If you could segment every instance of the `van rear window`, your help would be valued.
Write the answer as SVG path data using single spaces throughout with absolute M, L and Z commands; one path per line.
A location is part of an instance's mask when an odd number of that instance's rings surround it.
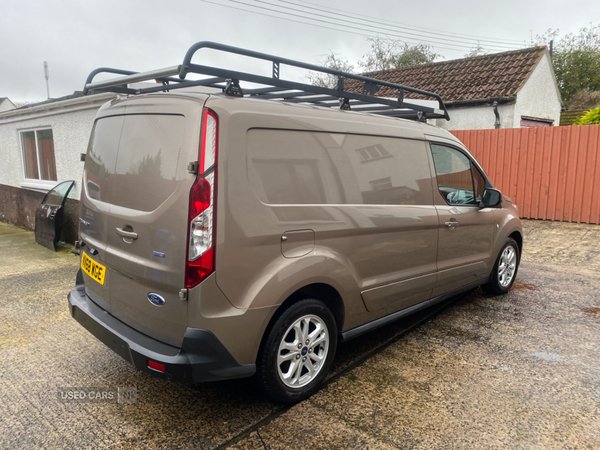
M 261 201 L 268 204 L 379 204 L 402 205 L 430 205 L 432 201 L 431 176 L 425 143 L 420 141 L 386 137 L 316 132 L 263 129 L 248 130 L 249 177 L 251 186 Z
M 137 114 L 102 118 L 97 121 L 94 128 L 89 151 L 90 158 L 86 158 L 87 193 L 92 198 L 116 205 L 141 211 L 152 211 L 162 204 L 176 189 L 178 177 L 186 174 L 185 167 L 187 160 L 180 157 L 185 124 L 185 116 L 177 115 Z

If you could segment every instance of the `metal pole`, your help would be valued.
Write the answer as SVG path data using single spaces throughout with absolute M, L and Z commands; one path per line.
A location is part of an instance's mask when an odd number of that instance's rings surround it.
M 49 81 L 48 83 L 49 77 L 49 73 L 48 64 L 45 60 L 43 64 L 44 68 L 44 75 L 46 80 L 47 94 L 47 98 L 50 99 L 49 88 Z

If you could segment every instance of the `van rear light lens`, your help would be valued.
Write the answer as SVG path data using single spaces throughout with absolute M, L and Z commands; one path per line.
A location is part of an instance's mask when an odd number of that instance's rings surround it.
M 212 187 L 208 177 L 204 178 L 199 178 L 195 183 L 192 189 L 190 203 L 190 212 L 189 217 L 194 218 L 211 206 L 211 193 Z M 213 174 L 208 175 L 212 176 Z
M 189 228 L 185 288 L 192 288 L 198 284 L 214 271 L 214 242 L 215 228 L 214 209 L 216 174 L 217 140 L 218 123 L 216 114 L 206 108 L 204 113 L 199 156 L 200 164 L 199 173 L 190 193 L 189 222 Z M 214 167 L 210 173 L 205 173 Z
M 190 243 L 188 251 L 188 261 L 195 261 L 199 258 L 212 247 L 213 229 L 213 190 L 214 178 L 214 174 L 210 173 L 206 178 L 200 178 L 196 183 L 192 189 L 192 200 L 190 210 L 190 217 L 192 217 L 190 224 Z

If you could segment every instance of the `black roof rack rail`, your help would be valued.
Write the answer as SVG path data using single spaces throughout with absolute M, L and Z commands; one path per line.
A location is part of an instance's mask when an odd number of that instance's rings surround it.
M 450 120 L 446 107 L 438 94 L 359 75 L 231 46 L 208 41 L 202 41 L 190 46 L 181 65 L 145 72 L 138 72 L 102 67 L 91 72 L 87 78 L 83 91 L 84 95 L 88 95 L 92 90 L 128 94 L 138 94 L 163 91 L 196 86 L 206 86 L 221 89 L 226 95 L 237 96 L 247 96 L 293 103 L 306 103 L 320 106 L 337 108 L 412 119 L 423 120 L 427 118 L 443 118 Z M 192 63 L 192 58 L 197 51 L 206 48 L 263 60 L 272 62 L 272 77 L 255 74 L 236 71 Z M 290 66 L 336 77 L 338 81 L 336 88 L 322 87 L 280 78 L 280 70 L 282 65 Z M 405 92 L 413 93 L 436 100 L 439 108 L 416 103 L 406 102 L 404 98 Z M 383 86 L 394 89 L 398 92 L 396 98 L 378 97 L 372 94 Z M 344 89 L 345 79 L 359 80 L 362 84 L 362 93 Z M 156 79 L 161 85 L 137 88 L 128 87 L 128 84 Z M 122 76 L 103 81 L 92 82 L 99 73 L 108 73 Z M 209 78 L 185 80 L 188 73 L 204 75 Z M 239 84 L 241 81 L 256 84 L 260 87 L 242 89 Z

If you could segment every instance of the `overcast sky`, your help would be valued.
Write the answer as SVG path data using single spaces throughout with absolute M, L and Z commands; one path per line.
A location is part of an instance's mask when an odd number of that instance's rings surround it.
M 18 1 L 0 0 L 0 96 L 17 101 L 37 101 L 47 99 L 42 61 L 48 61 L 50 72 L 50 96 L 59 97 L 81 90 L 89 71 L 101 66 L 143 71 L 179 64 L 189 46 L 197 41 L 210 40 L 316 64 L 331 50 L 354 64 L 369 50 L 368 36 L 392 37 L 411 44 L 428 42 L 445 59 L 461 58 L 479 41 L 487 51 L 494 52 L 528 46 L 532 35 L 543 34 L 548 28 L 561 29 L 561 35 L 577 31 L 593 22 L 600 23 L 600 1 L 536 1 L 510 0 L 487 2 L 480 0 L 443 1 L 357 0 L 197 0 L 158 1 L 150 0 L 93 1 L 59 0 L 48 1 L 36 0 Z M 225 60 L 209 51 L 197 55 L 194 61 L 245 69 L 254 67 L 243 61 Z M 270 67 L 266 66 L 263 73 L 269 74 Z M 288 73 L 292 78 L 303 75 Z

